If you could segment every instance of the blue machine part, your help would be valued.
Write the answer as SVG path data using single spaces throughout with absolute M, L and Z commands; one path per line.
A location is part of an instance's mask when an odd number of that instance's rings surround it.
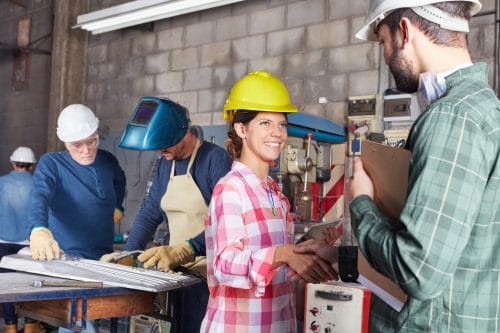
M 325 118 L 301 112 L 288 114 L 288 127 L 287 131 L 289 136 L 305 138 L 309 133 L 313 135 L 312 139 L 318 142 L 323 142 L 333 144 L 343 143 L 345 140 L 345 131 L 343 127 Z
M 189 127 L 189 123 L 188 112 L 186 108 L 168 99 L 153 97 L 142 97 L 138 102 L 129 120 L 118 147 L 135 150 L 158 150 L 173 146 L 180 142 L 185 135 Z

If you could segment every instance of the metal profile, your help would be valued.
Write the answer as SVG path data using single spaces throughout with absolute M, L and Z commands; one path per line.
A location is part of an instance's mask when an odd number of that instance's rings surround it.
M 91 260 L 79 258 L 72 258 L 65 260 L 53 260 L 43 261 L 33 260 L 30 255 L 22 254 L 18 254 L 3 256 L 0 262 L 0 267 L 20 271 L 56 277 L 86 281 L 90 281 L 103 282 L 104 286 L 120 287 L 153 292 L 159 292 L 177 289 L 200 282 L 198 278 L 186 275 L 176 274 L 125 266 L 117 264 L 100 262 L 95 260 Z

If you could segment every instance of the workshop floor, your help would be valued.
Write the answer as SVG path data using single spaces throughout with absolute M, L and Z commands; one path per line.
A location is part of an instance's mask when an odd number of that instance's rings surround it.
M 128 318 L 120 318 L 118 322 L 118 333 L 149 333 L 153 332 L 158 333 L 165 333 L 170 331 L 170 323 L 164 321 L 160 321 L 150 317 L 144 316 L 135 316 Z M 99 333 L 109 333 L 109 321 L 105 319 L 101 319 L 99 325 Z M 57 333 L 57 328 L 48 325 L 42 324 L 42 326 L 47 331 L 44 333 Z M 5 324 L 2 316 L 1 305 L 0 307 L 0 333 L 5 331 Z M 23 327 L 23 322 L 20 318 L 19 328 Z M 21 328 L 19 332 L 23 332 Z
M 109 323 L 103 320 L 99 328 L 99 333 L 109 333 Z M 118 329 L 118 333 L 128 333 L 130 332 L 128 324 L 119 323 Z M 59 330 L 55 327 L 50 326 L 43 324 L 42 323 L 42 327 L 45 329 L 44 333 L 57 333 L 58 331 Z M 0 318 L 0 332 L 5 332 L 5 326 L 3 318 Z M 134 331 L 138 333 L 146 332 L 150 332 L 151 331 L 142 330 L 139 329 Z M 22 328 L 23 326 L 22 321 L 19 325 L 20 330 L 18 331 L 22 333 Z

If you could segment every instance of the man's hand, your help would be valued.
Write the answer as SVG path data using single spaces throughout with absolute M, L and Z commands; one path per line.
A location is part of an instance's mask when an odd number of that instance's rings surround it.
M 178 266 L 186 264 L 195 260 L 195 256 L 189 244 L 186 241 L 185 244 L 174 246 L 160 246 L 151 248 L 147 250 L 138 257 L 139 260 L 144 263 L 144 268 L 149 268 L 154 266 L 161 271 L 167 272 Z
M 57 242 L 54 238 L 51 232 L 48 228 L 36 228 L 31 231 L 30 237 L 30 249 L 33 260 L 48 260 L 59 259 L 61 256 L 61 251 Z
M 337 279 L 337 275 L 330 263 L 315 254 L 307 253 L 297 253 L 294 251 L 295 247 L 294 245 L 286 245 L 277 247 L 275 255 L 275 265 L 278 266 L 285 263 L 296 275 L 292 274 L 292 279 L 296 280 L 297 279 L 304 282 L 317 283 L 335 279 Z
M 348 179 L 348 189 L 350 193 L 350 197 L 353 199 L 358 196 L 363 194 L 367 195 L 373 199 L 374 195 L 374 188 L 373 183 L 363 168 L 363 165 L 360 157 L 354 157 L 354 170 L 352 179 Z
M 338 262 L 338 248 L 334 246 L 330 245 L 324 240 L 317 240 L 311 239 L 298 244 L 294 249 L 294 253 L 309 254 L 316 254 L 320 258 L 324 260 L 333 265 Z

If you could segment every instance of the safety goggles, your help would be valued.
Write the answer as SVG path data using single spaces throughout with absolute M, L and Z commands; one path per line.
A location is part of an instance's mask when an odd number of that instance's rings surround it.
M 68 146 L 71 150 L 79 152 L 83 152 L 86 148 L 89 150 L 96 149 L 99 143 L 99 138 L 98 134 L 96 134 L 92 136 L 85 140 L 67 143 Z

